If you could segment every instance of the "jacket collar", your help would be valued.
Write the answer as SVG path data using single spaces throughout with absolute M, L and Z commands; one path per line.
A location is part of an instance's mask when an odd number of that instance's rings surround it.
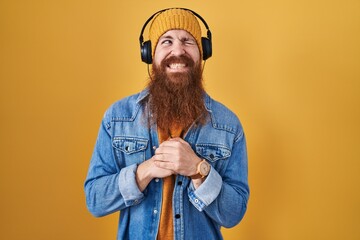
M 136 100 L 136 104 L 138 104 L 143 100 L 149 95 L 149 90 L 150 89 L 146 88 L 140 92 Z

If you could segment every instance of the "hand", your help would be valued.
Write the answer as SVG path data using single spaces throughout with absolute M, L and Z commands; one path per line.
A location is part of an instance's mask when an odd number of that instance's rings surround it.
M 145 161 L 138 166 L 136 174 L 136 180 L 140 191 L 142 191 L 146 188 L 150 181 L 154 178 L 163 178 L 171 175 L 175 173 L 171 170 L 166 169 L 158 167 L 155 163 L 154 156 L 150 159 Z
M 158 148 L 157 148 L 153 157 L 155 165 L 163 169 L 166 169 L 179 174 L 186 176 L 190 176 L 196 174 L 197 170 L 197 165 L 201 160 L 194 152 L 191 147 L 187 142 L 180 138 L 173 138 L 163 142 Z

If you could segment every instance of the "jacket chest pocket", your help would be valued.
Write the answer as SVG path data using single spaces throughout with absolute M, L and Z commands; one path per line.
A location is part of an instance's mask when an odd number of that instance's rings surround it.
M 126 166 L 143 162 L 145 159 L 145 151 L 147 147 L 148 143 L 148 140 L 144 138 L 132 137 L 114 137 L 113 142 L 113 146 L 116 159 L 120 162 L 120 166 Z
M 195 145 L 197 154 L 208 161 L 216 170 L 220 171 L 224 165 L 225 160 L 229 158 L 231 155 L 231 150 L 227 147 L 222 145 L 212 144 L 197 144 Z

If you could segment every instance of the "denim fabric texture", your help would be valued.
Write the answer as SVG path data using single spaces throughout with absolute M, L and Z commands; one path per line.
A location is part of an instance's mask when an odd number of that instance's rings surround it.
M 86 204 L 90 212 L 97 217 L 103 216 L 120 211 L 120 216 L 118 228 L 118 239 L 144 239 L 155 240 L 157 235 L 160 217 L 162 194 L 162 179 L 153 179 L 142 193 L 138 188 L 135 177 L 137 166 L 144 161 L 152 157 L 156 148 L 159 144 L 156 124 L 152 123 L 147 101 L 148 90 L 146 89 L 140 93 L 130 96 L 115 103 L 106 111 L 101 124 L 85 183 Z M 229 228 L 237 225 L 241 220 L 246 212 L 249 195 L 247 154 L 245 136 L 239 120 L 232 112 L 223 105 L 205 94 L 204 99 L 208 115 L 206 122 L 201 126 L 193 124 L 183 138 L 189 143 L 196 154 L 210 163 L 211 169 L 205 181 L 196 190 L 188 177 L 180 175 L 176 176 L 173 198 L 173 209 L 174 239 L 178 240 L 199 239 L 223 239 L 220 230 L 221 226 Z

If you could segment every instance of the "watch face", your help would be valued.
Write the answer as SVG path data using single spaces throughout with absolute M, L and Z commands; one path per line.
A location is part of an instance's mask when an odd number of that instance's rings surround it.
M 201 162 L 200 169 L 200 174 L 204 176 L 205 176 L 209 173 L 210 167 L 208 163 L 207 162 L 203 162 L 202 164 Z

